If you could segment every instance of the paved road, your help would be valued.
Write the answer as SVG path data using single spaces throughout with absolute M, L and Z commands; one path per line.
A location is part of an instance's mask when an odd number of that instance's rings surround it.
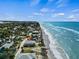
M 6 48 L 10 48 L 14 43 L 13 41 L 9 43 L 6 43 L 0 47 L 0 49 L 4 47 Z
M 26 40 L 27 39 L 24 39 L 21 44 L 19 49 L 16 54 L 14 59 L 17 59 L 21 51 L 21 46 L 22 48 L 24 44 Z

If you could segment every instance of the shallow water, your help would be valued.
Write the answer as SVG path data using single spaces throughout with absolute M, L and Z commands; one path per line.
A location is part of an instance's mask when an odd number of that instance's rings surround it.
M 55 57 L 58 59 L 79 59 L 79 25 L 78 27 L 79 23 L 77 22 L 78 23 L 74 22 L 44 22 L 46 23 L 42 23 L 42 25 L 45 29 L 46 27 L 47 32 L 51 34 L 50 35 L 48 33 L 48 37 L 49 36 L 51 37 L 49 39 L 51 43 L 50 46 L 51 51 L 52 49 L 52 53 L 54 53 Z

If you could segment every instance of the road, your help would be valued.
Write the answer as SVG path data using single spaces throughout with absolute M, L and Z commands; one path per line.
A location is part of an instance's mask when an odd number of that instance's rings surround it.
M 21 43 L 20 47 L 16 54 L 14 59 L 17 59 L 18 58 L 21 51 L 22 50 L 21 47 L 23 47 L 24 44 L 27 39 L 24 39 Z

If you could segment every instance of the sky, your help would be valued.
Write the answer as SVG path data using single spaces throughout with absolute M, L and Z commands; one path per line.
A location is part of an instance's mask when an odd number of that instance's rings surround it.
M 7 20 L 14 21 L 79 21 L 79 0 L 0 0 L 0 20 L 4 21 L 3 20 L 9 21 Z

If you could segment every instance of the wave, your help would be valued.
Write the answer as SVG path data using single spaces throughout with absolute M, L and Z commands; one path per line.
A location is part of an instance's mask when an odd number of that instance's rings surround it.
M 55 29 L 55 32 L 56 31 L 59 31 L 57 30 L 56 29 L 61 29 L 65 30 L 70 31 L 79 35 L 79 31 L 72 29 L 64 27 L 56 26 L 53 25 L 49 23 L 49 27 L 51 27 L 51 29 Z M 76 39 L 76 41 L 79 41 L 79 39 Z M 72 40 L 71 39 L 71 41 L 72 41 Z
M 50 44 L 49 44 L 51 52 L 53 53 L 56 58 L 57 59 L 57 58 L 60 59 L 66 59 L 66 58 L 63 58 L 61 54 L 62 54 L 62 53 L 63 50 L 65 55 L 66 55 L 67 59 L 77 59 L 79 58 L 78 56 L 79 54 L 78 55 L 79 50 L 78 52 L 79 47 L 78 49 L 79 45 L 79 31 L 76 30 L 75 27 L 71 28 L 73 27 L 69 27 L 65 26 L 67 27 L 61 26 L 53 25 L 53 22 L 52 24 L 50 23 L 43 23 L 42 26 L 44 27 L 43 31 L 44 29 L 46 33 L 47 32 L 49 38 Z M 63 36 L 63 37 L 62 38 L 62 36 Z M 54 40 L 54 38 L 55 38 L 55 39 Z M 64 44 L 64 42 L 65 42 L 65 43 Z M 73 48 L 73 46 L 74 46 L 74 47 Z M 61 51 L 61 50 L 62 50 L 62 51 Z
M 58 41 L 57 43 L 56 41 L 51 35 L 45 28 L 45 26 L 44 28 L 41 24 L 41 27 L 44 31 L 47 36 L 48 34 L 48 38 L 50 42 L 49 45 L 51 51 L 54 55 L 56 59 L 69 59 L 69 57 L 67 53 L 65 52 L 63 48 L 58 45 Z
M 65 27 L 55 26 L 49 23 L 48 23 L 50 27 L 58 28 L 66 30 L 71 31 L 75 33 L 79 34 L 79 31 L 77 31 L 73 29 L 67 28 Z

